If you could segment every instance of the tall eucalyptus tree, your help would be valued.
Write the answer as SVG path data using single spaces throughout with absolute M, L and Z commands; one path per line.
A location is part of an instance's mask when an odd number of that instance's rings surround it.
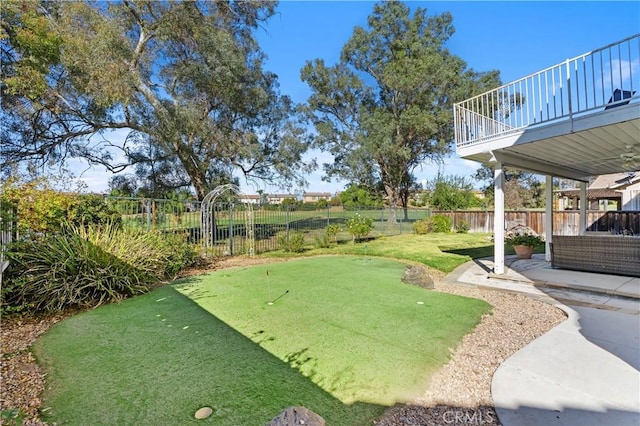
M 255 30 L 273 14 L 276 3 L 269 1 L 146 1 L 124 0 L 117 2 L 7 2 L 2 9 L 2 106 L 3 136 L 1 142 L 3 166 L 23 161 L 61 161 L 69 157 L 81 157 L 116 172 L 132 165 L 160 163 L 171 165 L 173 186 L 192 185 L 201 199 L 210 189 L 210 182 L 219 181 L 219 174 L 235 170 L 247 177 L 291 184 L 304 182 L 304 174 L 312 165 L 302 159 L 308 145 L 304 130 L 296 120 L 291 100 L 279 94 L 277 76 L 263 69 L 264 56 L 253 35 Z M 124 141 L 114 138 L 108 130 L 125 129 L 129 133 Z

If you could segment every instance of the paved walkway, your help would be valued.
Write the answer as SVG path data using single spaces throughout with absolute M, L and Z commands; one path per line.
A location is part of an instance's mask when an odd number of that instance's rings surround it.
M 634 278 L 558 270 L 552 269 L 540 254 L 529 260 L 517 260 L 513 257 L 507 259 L 505 275 L 499 276 L 492 274 L 493 262 L 488 259 L 477 260 L 462 266 L 449 276 L 447 281 L 522 293 L 557 305 L 567 313 L 569 318 L 504 361 L 493 376 L 492 395 L 499 419 L 504 426 L 571 425 L 640 426 L 640 278 Z

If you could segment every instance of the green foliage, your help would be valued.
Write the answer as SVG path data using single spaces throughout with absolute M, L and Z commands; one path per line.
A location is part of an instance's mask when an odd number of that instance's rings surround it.
M 292 197 L 288 197 L 283 199 L 280 205 L 283 207 L 297 207 L 302 205 L 302 202 Z
M 468 233 L 470 229 L 470 223 L 466 221 L 462 220 L 457 223 L 456 223 L 455 227 L 456 233 L 460 233 L 464 234 Z
M 342 206 L 346 209 L 355 209 L 360 207 L 365 208 L 375 208 L 382 207 L 382 201 L 380 197 L 368 188 L 358 185 L 351 185 L 339 194 Z
M 286 231 L 278 234 L 276 238 L 277 242 L 279 248 L 285 252 L 300 253 L 304 251 L 305 247 L 304 234 L 300 232 L 291 232 L 287 235 Z
M 324 235 L 320 237 L 316 236 L 314 242 L 314 247 L 317 248 L 327 248 L 331 247 L 331 241 L 328 235 Z
M 369 234 L 373 228 L 373 222 L 372 218 L 362 216 L 358 214 L 350 218 L 346 221 L 345 226 L 348 231 L 352 236 L 354 242 L 357 240 L 364 238 L 369 235 Z
M 341 227 L 339 225 L 335 224 L 331 224 L 327 226 L 326 231 L 326 235 L 335 242 L 337 242 L 337 234 L 342 231 Z
M 310 120 L 316 124 L 316 142 L 321 148 L 332 151 L 336 160 L 325 168 L 329 174 L 339 176 L 353 182 L 382 181 L 390 205 L 395 206 L 402 199 L 401 188 L 407 189 L 413 171 L 427 160 L 436 160 L 449 151 L 453 133 L 451 114 L 453 103 L 489 88 L 499 86 L 499 72 L 478 73 L 467 69 L 462 59 L 451 54 L 445 44 L 453 33 L 452 16 L 446 12 L 440 15 L 427 16 L 427 10 L 419 7 L 412 10 L 406 3 L 393 1 L 376 3 L 368 19 L 366 28 L 357 26 L 342 50 L 339 63 L 328 67 L 322 59 L 309 60 L 301 71 L 301 77 L 310 87 L 312 93 L 303 109 Z
M 439 215 L 430 216 L 430 220 L 432 221 L 432 232 L 441 233 L 447 233 L 451 231 L 451 219 L 449 216 Z
M 117 211 L 108 206 L 102 197 L 97 195 L 87 195 L 81 194 L 75 196 L 72 200 L 68 208 L 66 222 L 73 225 L 107 225 L 105 224 L 117 225 L 121 224 L 121 216 Z
M 423 235 L 428 233 L 431 232 L 431 221 L 429 218 L 425 218 L 414 222 L 412 226 L 413 226 L 414 233 L 419 235 Z
M 545 207 L 544 185 L 534 173 L 508 168 L 504 168 L 504 176 L 505 180 L 504 191 L 504 199 L 505 207 L 510 209 L 533 208 Z M 478 181 L 485 183 L 484 190 L 488 205 L 493 205 L 495 196 L 494 191 L 494 169 L 487 165 L 482 165 L 476 172 L 474 178 Z
M 68 227 L 57 233 L 17 242 L 10 246 L 7 257 L 10 261 L 2 291 L 2 308 L 5 312 L 22 310 L 39 311 L 57 311 L 76 306 L 93 306 L 122 299 L 129 296 L 147 291 L 163 278 L 169 277 L 195 261 L 195 254 L 181 236 L 163 235 L 156 233 L 138 233 L 113 226 L 100 226 L 90 225 L 86 227 Z
M 17 207 L 18 225 L 21 233 L 44 233 L 59 232 L 64 226 L 69 224 L 77 226 L 98 225 L 110 224 L 118 226 L 121 222 L 120 214 L 110 206 L 105 203 L 101 196 L 84 194 L 64 193 L 56 190 L 51 187 L 49 182 L 39 180 L 18 185 L 11 183 L 3 187 L 0 201 L 6 205 L 11 204 Z
M 451 228 L 451 218 L 447 216 L 443 215 L 436 215 L 414 222 L 413 227 L 415 233 L 419 235 L 430 233 L 446 233 L 450 232 Z
M 24 414 L 21 410 L 17 409 L 12 409 L 8 410 L 4 409 L 0 411 L 0 416 L 1 424 L 9 426 L 22 426 L 24 418 Z
M 436 178 L 428 183 L 427 187 L 429 190 L 424 197 L 426 202 L 433 208 L 440 210 L 456 210 L 467 209 L 471 207 L 477 207 L 481 205 L 481 200 L 474 194 L 471 182 L 466 178 L 462 176 L 445 176 L 439 173 Z
M 263 69 L 264 57 L 255 38 L 255 30 L 275 13 L 275 2 L 72 2 L 12 2 L 2 9 L 3 53 L 2 82 L 7 84 L 13 103 L 22 107 L 5 109 L 11 124 L 11 136 L 0 140 L 2 151 L 13 163 L 80 156 L 116 169 L 135 164 L 137 176 L 150 183 L 147 190 L 193 187 L 201 200 L 215 185 L 216 177 L 232 178 L 234 164 L 250 177 L 300 184 L 313 166 L 302 158 L 309 146 L 290 99 L 280 94 L 276 75 Z M 87 145 L 85 137 L 107 129 L 135 128 L 120 145 L 124 158 L 113 159 L 97 145 Z

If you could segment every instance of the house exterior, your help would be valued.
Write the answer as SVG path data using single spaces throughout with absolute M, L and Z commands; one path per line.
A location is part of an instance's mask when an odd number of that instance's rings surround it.
M 588 209 L 593 210 L 609 210 L 640 211 L 640 170 L 636 172 L 601 175 L 595 178 L 587 188 Z M 561 210 L 577 210 L 579 207 L 580 189 L 563 189 L 555 192 L 559 196 L 558 207 Z
M 283 200 L 289 198 L 297 199 L 297 196 L 294 194 L 270 194 L 267 196 L 267 200 L 268 204 L 282 204 Z
M 588 52 L 458 103 L 454 104 L 454 126 L 457 155 L 462 158 L 492 165 L 494 172 L 494 274 L 505 274 L 505 251 L 504 167 L 509 167 L 545 175 L 545 225 L 546 261 L 552 261 L 553 227 L 553 176 L 579 181 L 581 198 L 587 200 L 587 183 L 595 176 L 623 173 L 635 173 L 640 167 L 640 140 L 637 135 L 640 124 L 640 68 L 631 66 L 640 60 L 640 34 L 635 34 L 622 40 Z M 624 193 L 625 201 L 620 201 L 622 208 L 633 209 L 637 204 L 637 188 L 618 181 L 608 188 Z M 580 204 L 579 235 L 584 237 L 586 230 L 587 202 Z
M 306 192 L 304 193 L 303 194 L 303 202 L 308 203 L 314 203 L 319 201 L 322 200 L 330 201 L 333 195 L 329 192 Z
M 257 194 L 241 194 L 237 197 L 241 203 L 254 204 L 260 204 L 260 202 L 261 196 Z

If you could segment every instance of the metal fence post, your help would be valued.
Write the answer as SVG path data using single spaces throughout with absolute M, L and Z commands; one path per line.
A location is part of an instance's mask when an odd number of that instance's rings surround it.
M 286 206 L 286 238 L 287 244 L 289 241 L 289 234 L 290 230 L 289 217 L 289 206 Z
M 147 231 L 149 232 L 151 229 L 152 212 L 151 211 L 152 204 L 150 199 L 148 199 L 146 200 L 147 208 Z
M 330 205 L 327 205 L 327 227 L 330 226 Z
M 233 203 L 230 203 L 229 206 L 229 255 L 233 255 Z

